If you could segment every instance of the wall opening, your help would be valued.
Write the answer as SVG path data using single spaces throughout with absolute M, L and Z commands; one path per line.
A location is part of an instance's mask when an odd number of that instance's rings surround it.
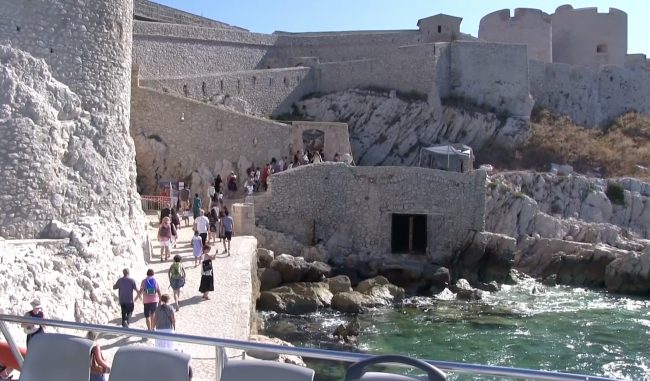
M 273 84 L 273 78 L 269 78 L 269 86 L 272 86 Z
M 599 44 L 597 47 L 597 53 L 607 53 L 608 51 L 608 45 L 606 44 Z
M 238 78 L 237 83 L 237 93 L 240 94 L 240 81 Z
M 19 31 L 20 31 L 20 27 L 18 26 L 16 26 L 16 30 Z
M 223 80 L 221 80 L 220 83 L 220 90 L 223 91 Z
M 187 84 L 183 85 L 183 92 L 186 97 L 190 96 L 189 95 L 189 93 L 187 85 L 185 85 Z
M 442 30 L 441 25 L 438 25 L 438 29 L 437 27 L 438 33 L 441 33 Z
M 287 77 L 284 77 L 284 85 L 288 87 L 288 81 Z
M 256 84 L 256 78 L 254 75 L 252 78 L 252 83 L 254 87 Z
M 427 245 L 427 216 L 423 214 L 391 214 L 391 249 L 392 253 L 412 253 L 425 254 Z
M 310 129 L 308 130 L 304 130 L 302 134 L 303 146 L 303 153 L 308 150 L 313 152 L 322 150 L 324 147 L 325 138 L 325 134 L 323 131 L 315 129 Z
M 207 93 L 206 82 L 202 82 L 202 93 L 203 97 L 207 97 Z

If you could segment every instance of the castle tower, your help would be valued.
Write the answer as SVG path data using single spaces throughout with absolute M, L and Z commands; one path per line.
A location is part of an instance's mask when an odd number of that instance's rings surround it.
M 47 233 L 45 229 L 52 220 L 73 224 L 83 217 L 109 217 L 140 225 L 143 215 L 136 186 L 135 149 L 129 130 L 130 108 L 133 0 L 4 0 L 0 9 L 0 44 L 28 53 L 45 61 L 47 68 L 40 62 L 35 62 L 19 51 L 13 61 L 7 52 L 4 57 L 20 74 L 5 73 L 23 87 L 15 89 L 28 101 L 10 102 L 4 106 L 11 111 L 11 117 L 0 122 L 5 137 L 0 144 L 0 167 L 3 171 L 0 193 L 4 195 L 0 203 L 0 235 L 6 238 L 35 238 Z M 3 91 L 12 91 L 9 83 L 5 80 Z M 142 227 L 136 226 L 133 231 L 140 231 Z
M 54 77 L 68 86 L 82 98 L 84 108 L 88 111 L 108 111 L 112 114 L 119 113 L 128 129 L 128 118 L 130 107 L 130 86 L 132 35 L 133 0 L 90 0 L 76 1 L 22 0 L 14 1 L 4 0 L 0 12 L 0 43 L 8 43 L 13 47 L 27 52 L 36 57 L 45 59 Z
M 494 12 L 487 15 L 481 19 L 478 38 L 489 42 L 527 44 L 528 58 L 550 62 L 552 61 L 552 37 L 551 16 L 537 9 L 517 8 L 514 12 L 514 17 L 510 17 L 510 11 L 506 9 Z
M 557 8 L 552 17 L 553 39 L 553 62 L 596 68 L 603 65 L 613 65 L 624 66 L 627 52 L 627 13 L 611 7 L 608 13 L 598 13 L 597 8 L 574 9 L 571 5 L 564 5 Z

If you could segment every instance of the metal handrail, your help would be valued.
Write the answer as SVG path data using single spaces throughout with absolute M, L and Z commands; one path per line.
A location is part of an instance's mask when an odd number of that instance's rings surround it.
M 347 362 L 358 362 L 375 356 L 367 354 L 284 346 L 251 342 L 172 333 L 168 333 L 102 325 L 89 324 L 19 316 L 0 314 L 0 328 L 15 355 L 20 356 L 19 363 L 22 363 L 22 357 L 6 328 L 5 322 L 24 324 L 30 324 L 104 333 L 119 334 L 127 336 L 133 336 L 219 347 L 267 352 L 275 354 L 283 354 L 300 356 L 324 360 Z M 556 372 L 507 367 L 428 360 L 423 360 L 440 369 L 453 372 L 480 375 L 542 381 L 623 381 L 618 379 Z

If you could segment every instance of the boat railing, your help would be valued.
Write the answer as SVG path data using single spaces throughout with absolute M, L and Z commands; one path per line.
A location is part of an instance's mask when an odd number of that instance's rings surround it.
M 292 347 L 244 341 L 189 335 L 177 333 L 167 333 L 112 326 L 91 324 L 0 314 L 0 329 L 18 363 L 22 368 L 23 360 L 21 353 L 7 327 L 6 323 L 27 324 L 119 335 L 197 344 L 215 347 L 215 365 L 216 381 L 220 381 L 221 371 L 228 361 L 224 348 L 236 349 L 244 351 L 251 351 L 300 356 L 308 358 L 353 363 L 376 356 L 366 354 L 298 347 Z M 442 370 L 456 373 L 540 381 L 621 381 L 621 380 L 604 377 L 582 375 L 549 371 L 463 363 L 429 360 L 423 360 Z M 394 366 L 404 366 L 399 363 Z

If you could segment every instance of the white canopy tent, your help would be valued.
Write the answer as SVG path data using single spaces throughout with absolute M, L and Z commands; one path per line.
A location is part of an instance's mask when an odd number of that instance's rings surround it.
M 472 164 L 473 152 L 471 148 L 463 144 L 447 144 L 445 145 L 435 146 L 422 148 L 420 151 L 419 166 L 421 167 L 439 169 L 451 171 L 464 172 L 470 168 L 463 168 L 463 162 Z

